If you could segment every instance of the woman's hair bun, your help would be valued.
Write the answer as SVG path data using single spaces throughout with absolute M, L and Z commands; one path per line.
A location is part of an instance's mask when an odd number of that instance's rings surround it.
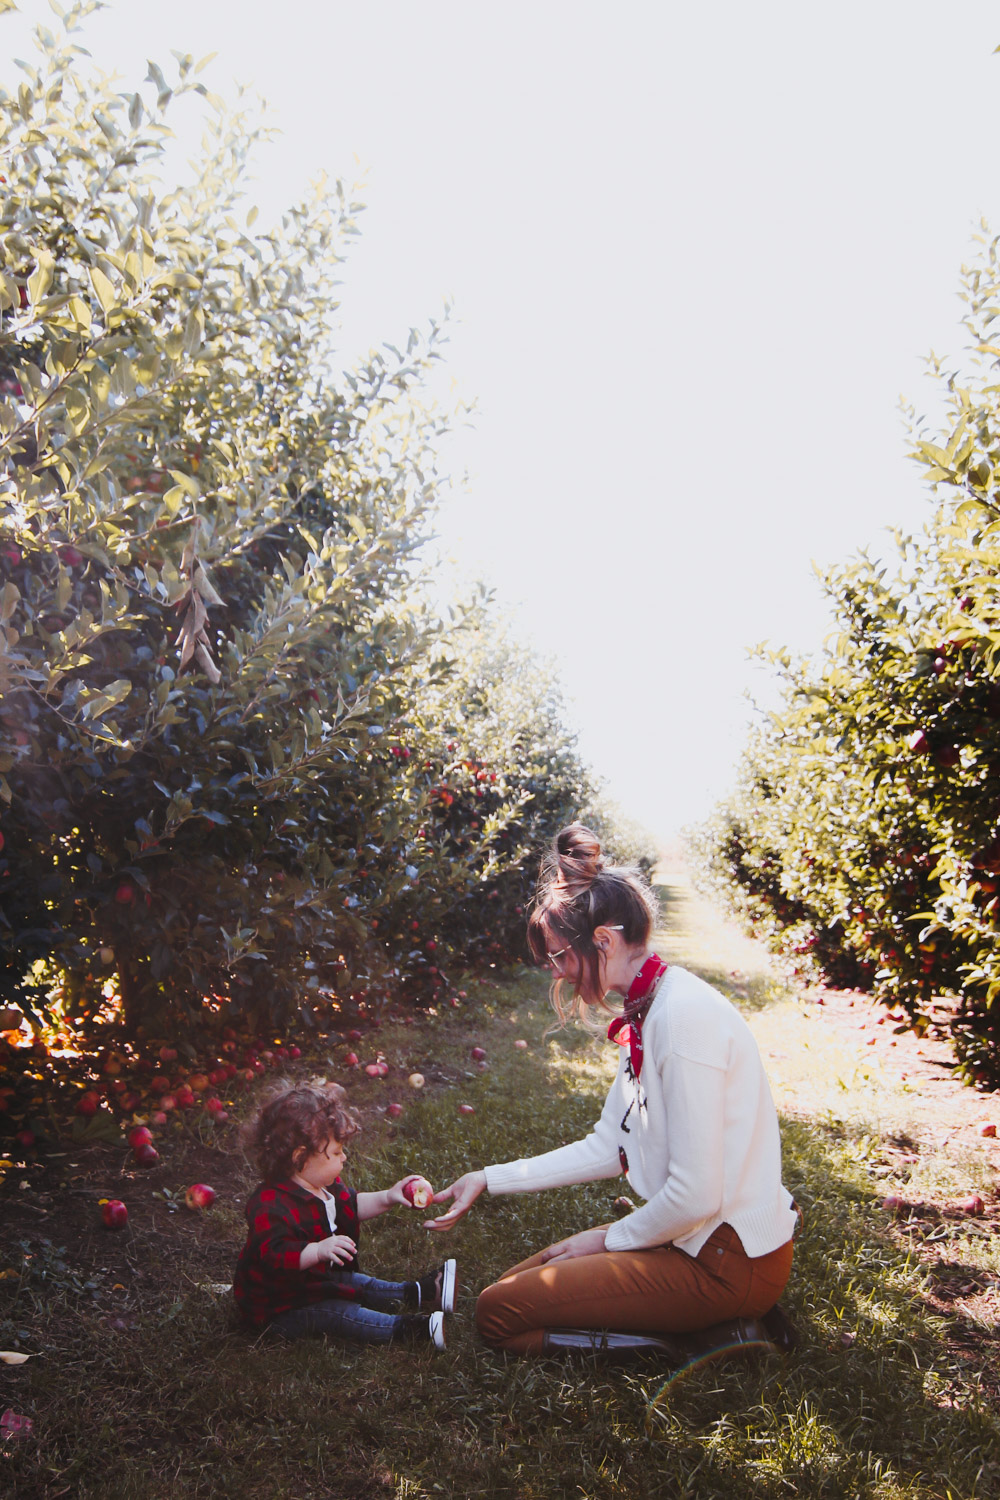
M 560 883 L 570 888 L 570 892 L 574 895 L 590 886 L 604 867 L 600 843 L 596 835 L 582 824 L 574 823 L 561 830 L 556 839 L 555 851 Z

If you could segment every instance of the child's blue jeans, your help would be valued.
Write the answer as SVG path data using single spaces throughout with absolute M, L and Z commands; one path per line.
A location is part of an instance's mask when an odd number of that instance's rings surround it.
M 409 1283 L 387 1281 L 357 1272 L 342 1272 L 338 1278 L 345 1286 L 353 1288 L 358 1296 L 353 1300 L 337 1298 L 306 1305 L 275 1316 L 269 1327 L 286 1338 L 293 1339 L 329 1334 L 361 1342 L 380 1343 L 411 1337 L 416 1320 L 410 1316 L 387 1313 L 380 1308 L 400 1302 L 406 1297 Z

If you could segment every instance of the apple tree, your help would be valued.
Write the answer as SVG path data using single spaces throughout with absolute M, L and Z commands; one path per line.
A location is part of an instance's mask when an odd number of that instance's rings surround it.
M 768 939 L 801 966 L 841 983 L 865 983 L 921 1030 L 934 1018 L 951 1034 L 964 1076 L 980 1083 L 1000 1083 L 1000 607 L 998 603 L 1000 422 L 996 377 L 1000 351 L 992 331 L 1000 312 L 997 241 L 986 237 L 977 262 L 964 274 L 971 352 L 965 371 L 936 370 L 944 392 L 945 428 L 940 434 L 914 423 L 913 452 L 933 490 L 933 512 L 920 540 L 898 537 L 895 573 L 861 558 L 830 573 L 826 581 L 838 631 L 818 659 L 800 663 L 779 652 L 772 658 L 784 686 L 784 705 L 761 726 L 747 750 L 738 795 L 698 837 L 705 874 Z

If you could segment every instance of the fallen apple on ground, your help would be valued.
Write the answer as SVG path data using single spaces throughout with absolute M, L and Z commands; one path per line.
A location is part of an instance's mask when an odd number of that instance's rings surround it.
M 884 1211 L 898 1214 L 906 1210 L 908 1206 L 905 1199 L 897 1195 L 888 1195 L 882 1201 L 881 1205 Z
M 209 1207 L 214 1202 L 216 1195 L 215 1190 L 206 1184 L 197 1183 L 188 1187 L 185 1193 L 185 1203 L 188 1208 L 194 1210 L 199 1210 Z
M 409 1077 L 408 1081 L 410 1086 L 415 1089 L 419 1089 L 423 1087 L 425 1082 L 424 1076 L 418 1072 L 414 1072 Z
M 523 1039 L 516 1039 L 513 1044 L 515 1048 L 522 1049 L 526 1049 L 528 1045 L 527 1041 Z
M 130 1146 L 135 1150 L 142 1145 L 152 1143 L 153 1137 L 151 1131 L 145 1126 L 136 1126 L 129 1131 L 127 1139 Z
M 153 1167 L 159 1162 L 159 1154 L 154 1146 L 150 1143 L 144 1143 L 134 1149 L 134 1157 L 137 1164 L 144 1167 Z
M 397 1118 L 403 1112 L 403 1106 L 396 1101 L 392 1101 L 387 1106 L 387 1113 L 390 1117 Z
M 118 1230 L 124 1227 L 128 1219 L 128 1212 L 125 1204 L 120 1199 L 101 1200 L 102 1219 L 106 1228 Z
M 480 1046 L 474 1046 L 471 1050 L 471 1058 L 476 1062 L 485 1060 L 487 1055 L 485 1049 Z
M 475 1114 L 475 1108 L 471 1104 L 463 1103 L 458 1106 L 458 1112 L 467 1115 Z

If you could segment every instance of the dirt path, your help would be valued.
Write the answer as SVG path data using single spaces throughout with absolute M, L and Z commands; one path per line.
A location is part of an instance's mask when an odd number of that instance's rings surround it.
M 911 1187 L 915 1194 L 925 1188 L 939 1194 L 993 1193 L 1000 1185 L 1000 1139 L 982 1135 L 983 1126 L 1000 1129 L 1000 1093 L 980 1093 L 953 1079 L 950 1050 L 944 1042 L 897 1030 L 887 1012 L 864 994 L 790 985 L 774 965 L 764 948 L 728 924 L 694 890 L 681 862 L 668 859 L 656 874 L 665 896 L 666 956 L 696 968 L 721 989 L 749 1009 L 748 1019 L 757 1038 L 779 1110 L 788 1115 L 848 1122 L 897 1145 L 902 1156 L 912 1158 Z M 714 956 L 706 969 L 705 954 Z

